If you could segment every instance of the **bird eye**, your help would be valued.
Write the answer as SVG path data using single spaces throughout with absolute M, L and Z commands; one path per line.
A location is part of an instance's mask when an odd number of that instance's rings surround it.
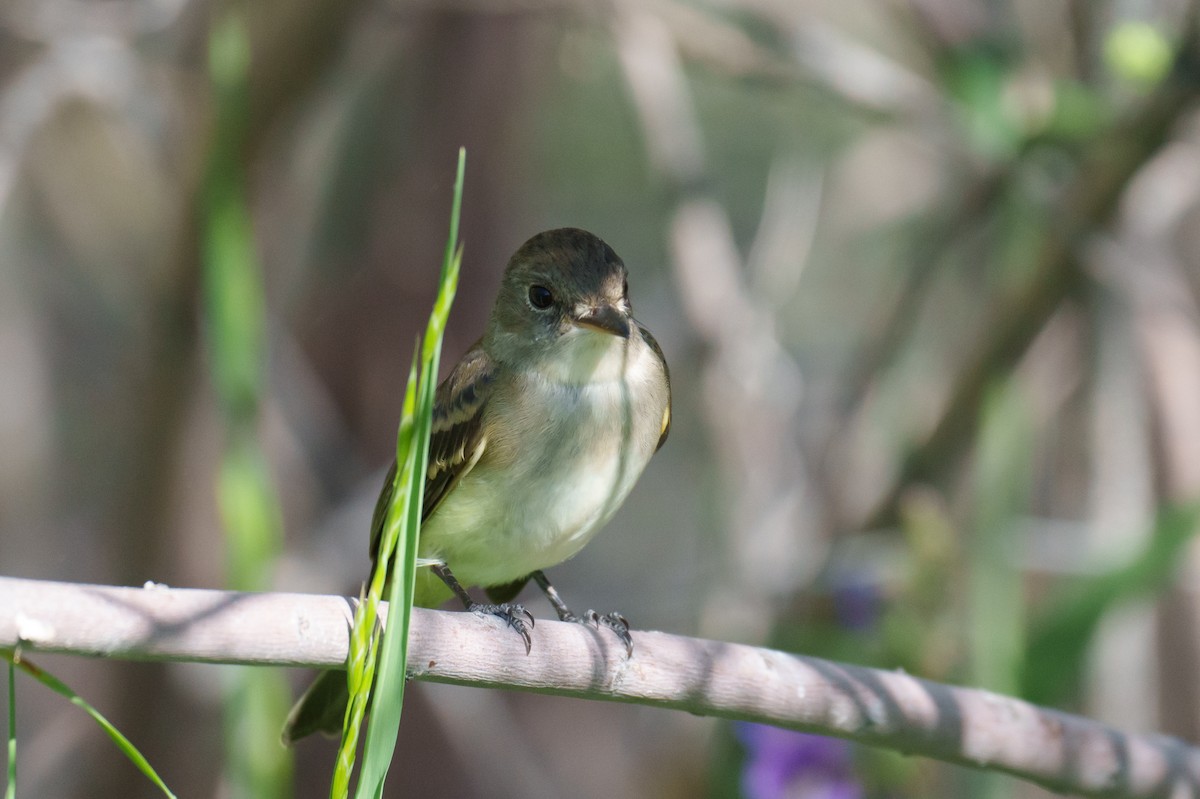
M 629 291 L 628 281 L 626 277 L 623 284 L 623 298 L 628 299 Z
M 540 285 L 532 285 L 529 290 L 529 300 L 531 304 L 535 309 L 542 310 L 549 308 L 553 302 L 553 293 L 547 288 Z

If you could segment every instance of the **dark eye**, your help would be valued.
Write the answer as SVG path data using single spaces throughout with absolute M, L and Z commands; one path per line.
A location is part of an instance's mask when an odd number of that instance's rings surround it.
M 629 291 L 628 281 L 629 280 L 625 279 L 623 285 L 623 297 L 628 299 Z
M 543 310 L 549 308 L 553 302 L 553 293 L 547 288 L 540 285 L 532 285 L 529 290 L 529 301 L 535 309 Z

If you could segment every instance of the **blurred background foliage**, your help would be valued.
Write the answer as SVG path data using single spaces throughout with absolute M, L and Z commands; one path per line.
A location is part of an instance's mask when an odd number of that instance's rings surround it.
M 626 613 L 636 626 L 757 643 L 1011 692 L 1132 728 L 1200 739 L 1200 565 L 1194 540 L 1200 496 L 1200 51 L 1194 0 L 412 0 L 227 3 L 192 0 L 4 0 L 0 17 L 0 568 L 9 575 L 112 583 L 355 592 L 367 569 L 368 517 L 391 451 L 411 345 L 433 299 L 458 146 L 467 146 L 463 280 L 446 339 L 448 364 L 480 334 L 507 256 L 534 231 L 567 224 L 595 230 L 626 259 L 638 317 L 656 333 L 672 366 L 676 413 L 671 438 L 608 531 L 554 576 L 569 602 Z M 389 790 L 396 796 L 671 797 L 1042 796 L 1013 781 L 804 737 L 638 708 L 418 684 L 411 692 Z M 91 662 L 42 658 L 128 734 L 180 796 L 266 795 L 253 779 L 275 780 L 279 795 L 325 796 L 333 744 L 304 741 L 292 767 L 253 747 L 274 744 L 274 690 L 214 667 Z M 19 695 L 23 794 L 61 797 L 146 796 L 152 790 L 75 709 L 27 684 Z

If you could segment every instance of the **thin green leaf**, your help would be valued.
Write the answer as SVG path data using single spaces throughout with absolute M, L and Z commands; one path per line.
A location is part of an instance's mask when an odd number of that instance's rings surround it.
M 444 256 L 438 295 L 429 319 L 422 347 L 417 407 L 413 416 L 415 427 L 407 437 L 403 424 L 397 445 L 398 476 L 389 513 L 386 534 L 396 533 L 395 563 L 402 564 L 400 572 L 391 580 L 389 595 L 389 620 L 381 644 L 380 667 L 367 728 L 363 764 L 357 795 L 379 797 L 394 753 L 402 710 L 406 675 L 407 647 L 413 597 L 425 474 L 427 467 L 433 407 L 444 332 L 460 274 L 462 249 L 457 242 L 465 166 L 465 149 L 460 149 L 451 214 L 450 234 Z
M 74 704 L 82 709 L 94 719 L 138 769 L 167 796 L 175 799 L 175 795 L 169 789 L 139 750 L 96 709 L 57 678 L 41 669 L 25 658 L 20 658 L 11 650 L 3 650 L 4 657 L 52 690 L 66 697 Z
M 16 756 L 16 706 L 15 683 L 15 666 L 10 659 L 8 666 L 8 733 L 7 760 L 7 785 L 5 799 L 15 799 L 16 793 L 17 767 Z
M 343 799 L 349 795 L 349 786 L 357 752 L 362 723 L 375 684 L 377 655 L 379 648 L 378 604 L 384 587 L 398 536 L 398 521 L 389 508 L 376 557 L 376 568 L 356 610 L 352 628 L 347 673 L 350 698 L 348 704 L 330 792 L 331 799 Z M 400 466 L 393 481 L 393 497 L 398 496 L 410 482 L 412 466 L 407 453 L 411 446 L 417 402 L 419 341 L 414 348 L 402 409 L 397 440 L 397 461 Z
M 441 281 L 444 283 L 448 266 L 454 258 L 455 248 L 461 250 L 459 243 L 459 226 L 461 214 L 461 200 L 464 184 L 466 151 L 464 146 L 459 148 L 458 158 L 451 213 L 450 226 L 446 249 L 444 255 Z

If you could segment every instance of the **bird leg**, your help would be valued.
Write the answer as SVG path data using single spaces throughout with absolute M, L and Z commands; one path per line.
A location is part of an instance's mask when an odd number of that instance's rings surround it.
M 632 655 L 633 645 L 628 622 L 624 616 L 618 612 L 600 614 L 590 609 L 580 617 L 571 611 L 543 572 L 539 569 L 531 575 L 554 609 L 561 621 L 592 625 L 597 627 L 603 626 L 613 631 L 626 647 L 628 657 Z
M 524 640 L 527 656 L 531 649 L 531 639 L 529 631 L 535 624 L 534 617 L 519 603 L 478 603 L 468 593 L 445 564 L 436 564 L 430 567 L 433 571 L 462 602 L 467 610 L 480 615 L 493 615 L 504 621 L 521 635 Z

